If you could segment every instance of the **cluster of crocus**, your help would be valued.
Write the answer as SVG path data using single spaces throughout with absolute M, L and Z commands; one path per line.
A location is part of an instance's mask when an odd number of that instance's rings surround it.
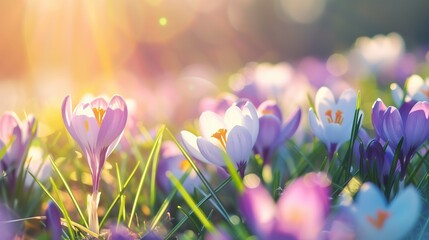
M 257 237 L 261 239 L 317 239 L 320 235 L 329 212 L 330 204 L 330 181 L 326 174 L 322 173 L 309 173 L 296 179 L 286 187 L 276 204 L 267 190 L 261 185 L 256 176 L 248 182 L 244 191 L 239 200 L 240 209 L 248 226 Z
M 31 142 L 34 138 L 36 134 L 36 122 L 34 116 L 30 115 L 25 121 L 21 122 L 14 112 L 5 112 L 0 118 L 0 150 L 7 149 L 0 160 L 0 173 L 3 172 L 6 174 L 6 178 L 9 188 L 12 189 L 15 187 L 17 175 L 22 165 L 29 148 Z
M 354 90 L 350 89 L 344 91 L 336 102 L 335 98 L 331 91 L 326 87 L 321 87 L 316 94 L 314 105 L 315 109 L 310 108 L 309 118 L 310 126 L 313 132 L 320 140 L 324 142 L 328 150 L 330 159 L 332 159 L 335 152 L 340 148 L 342 144 L 349 140 L 351 136 L 353 126 L 354 116 L 356 109 L 357 94 Z M 363 113 L 359 110 L 359 118 L 363 117 Z
M 195 158 L 206 163 L 213 164 L 218 167 L 226 169 L 225 157 L 229 157 L 243 176 L 244 171 L 257 138 L 259 130 L 259 123 L 257 113 L 255 108 L 251 102 L 246 101 L 241 108 L 235 104 L 229 107 L 226 111 L 223 117 L 211 111 L 206 111 L 202 113 L 199 119 L 199 125 L 202 136 L 197 136 L 190 132 L 182 130 L 181 135 L 185 149 Z
M 405 176 L 407 167 L 413 156 L 417 150 L 429 137 L 429 103 L 424 101 L 414 102 L 404 102 L 399 109 L 393 106 L 386 107 L 382 100 L 378 99 L 374 104 L 372 110 L 372 123 L 378 138 L 387 143 L 394 152 L 399 147 L 399 143 L 402 141 L 399 158 L 401 170 L 400 171 L 402 180 Z
M 292 136 L 298 128 L 300 122 L 301 116 L 301 109 L 296 110 L 283 125 L 283 118 L 282 113 L 279 107 L 275 101 L 271 100 L 267 100 L 260 104 L 257 110 L 259 118 L 259 132 L 254 148 L 255 153 L 260 155 L 264 161 L 264 162 L 268 162 L 277 147 Z
M 82 102 L 78 104 L 76 108 L 72 112 L 72 106 L 71 97 L 67 96 L 64 100 L 62 106 L 62 114 L 65 125 L 70 134 L 78 144 L 82 150 L 84 155 L 88 162 L 92 175 L 93 191 L 92 195 L 88 196 L 88 210 L 90 230 L 98 233 L 99 229 L 97 210 L 100 198 L 99 186 L 101 177 L 101 173 L 106 159 L 112 152 L 121 139 L 126 123 L 128 114 L 127 111 L 127 106 L 123 98 L 119 96 L 113 96 L 109 103 L 103 98 L 99 97 L 87 102 Z

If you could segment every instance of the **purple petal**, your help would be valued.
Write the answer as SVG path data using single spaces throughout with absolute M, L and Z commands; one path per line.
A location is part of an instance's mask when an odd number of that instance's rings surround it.
M 414 150 L 418 148 L 428 138 L 429 132 L 429 103 L 425 102 L 417 102 L 414 106 L 409 113 L 408 120 L 405 124 L 405 135 L 407 151 L 410 150 Z
M 279 228 L 295 236 L 299 239 L 316 239 L 323 227 L 330 207 L 330 181 L 325 173 L 310 173 L 297 179 L 288 186 L 279 200 L 277 214 L 278 218 L 276 222 Z
M 389 145 L 391 145 L 393 149 L 397 149 L 396 148 L 400 141 L 403 136 L 404 138 L 404 127 L 402 119 L 398 110 L 394 107 L 388 107 L 383 117 L 383 135 L 387 138 L 384 140 L 389 141 Z
M 302 112 L 300 108 L 298 108 L 295 112 L 295 113 L 290 116 L 286 122 L 285 125 L 281 131 L 279 135 L 279 137 L 275 145 L 283 143 L 286 140 L 291 138 L 298 128 L 300 123 Z
M 72 113 L 72 105 L 71 96 L 69 95 L 63 100 L 62 107 L 62 115 L 64 123 L 66 127 L 66 128 L 72 137 L 76 140 L 77 138 L 77 136 L 72 126 L 71 127 Z
M 281 122 L 283 121 L 282 117 L 282 113 L 278 105 L 275 101 L 271 100 L 266 100 L 258 107 L 257 111 L 260 117 L 261 116 L 271 114 L 277 117 L 280 121 Z
M 274 142 L 278 137 L 279 133 L 281 129 L 281 123 L 277 117 L 273 115 L 269 114 L 268 115 L 264 115 L 259 118 L 259 124 L 260 130 L 255 144 L 255 148 L 258 149 L 263 149 L 271 147 L 274 143 Z
M 226 142 L 226 149 L 228 154 L 231 159 L 237 166 L 243 163 L 247 163 L 253 147 L 251 140 L 251 136 L 249 131 L 245 128 L 241 126 L 236 126 L 231 129 Z
M 374 103 L 372 107 L 372 117 L 371 115 L 372 120 L 372 124 L 377 135 L 378 136 L 382 138 L 386 138 L 385 137 L 383 134 L 383 117 L 385 112 L 387 108 L 381 99 L 377 99 Z
M 216 144 L 217 139 L 214 139 L 213 142 L 207 139 L 198 136 L 197 141 L 197 145 L 203 157 L 211 163 L 219 167 L 221 167 L 225 166 L 224 158 L 223 155 L 224 150 L 223 150 L 217 145 Z
M 46 211 L 46 216 L 47 226 L 49 230 L 50 234 L 50 239 L 55 240 L 60 240 L 61 238 L 62 233 L 61 220 L 61 213 L 56 204 L 51 201 L 50 203 L 49 201 L 48 207 Z
M 247 224 L 252 232 L 257 235 L 261 238 L 268 236 L 273 227 L 276 210 L 275 204 L 272 198 L 266 189 L 260 185 L 252 188 L 248 187 L 247 186 L 242 195 L 239 199 L 239 207 Z
M 97 149 L 100 149 L 104 147 L 108 147 L 110 145 L 121 135 L 124 130 L 126 123 L 128 115 L 127 106 L 125 102 L 122 97 L 118 96 L 114 96 L 111 100 L 102 121 L 97 139 Z

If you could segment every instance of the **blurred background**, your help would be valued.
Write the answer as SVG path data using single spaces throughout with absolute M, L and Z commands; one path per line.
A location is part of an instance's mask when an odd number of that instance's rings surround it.
M 61 122 L 60 104 L 66 95 L 71 94 L 76 104 L 86 93 L 111 96 L 115 93 L 134 100 L 136 114 L 146 123 L 180 121 L 197 107 L 194 100 L 207 96 L 214 96 L 227 89 L 230 76 L 240 71 L 250 62 L 291 63 L 294 68 L 310 61 L 328 60 L 343 64 L 333 72 L 339 75 L 350 69 L 343 59 L 349 59 L 351 49 L 360 49 L 363 56 L 369 60 L 380 47 L 365 47 L 374 35 L 382 34 L 391 37 L 386 51 L 391 59 L 409 52 L 416 53 L 406 61 L 412 65 L 416 58 L 427 59 L 429 32 L 427 17 L 429 2 L 425 0 L 362 0 L 358 1 L 342 0 L 164 0 L 119 1 L 86 0 L 0 1 L 0 94 L 0 111 L 13 110 L 20 114 L 33 113 L 39 117 L 42 124 L 38 134 L 49 133 Z M 316 68 L 310 67 L 308 72 L 316 74 Z M 369 38 L 357 40 L 361 35 Z M 343 55 L 331 55 L 337 52 Z

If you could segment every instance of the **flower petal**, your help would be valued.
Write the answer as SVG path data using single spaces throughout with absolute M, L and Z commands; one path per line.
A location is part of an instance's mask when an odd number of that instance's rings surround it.
M 233 162 L 237 165 L 244 162 L 248 162 L 253 146 L 251 140 L 251 136 L 248 130 L 241 126 L 236 126 L 231 129 L 230 133 L 226 142 L 226 149 L 229 156 Z
M 397 146 L 402 137 L 404 137 L 404 126 L 399 111 L 394 107 L 389 106 L 383 117 L 383 135 L 387 138 L 384 140 L 389 141 L 389 145 L 393 148 L 391 149 L 396 149 Z
M 295 133 L 299 126 L 301 118 L 302 112 L 300 108 L 298 108 L 295 112 L 295 113 L 290 116 L 287 120 L 284 127 L 283 128 L 280 133 L 277 141 L 276 144 L 280 144 L 284 142 L 286 140 L 292 137 L 293 134 Z
M 199 125 L 201 133 L 204 138 L 209 138 L 220 129 L 225 129 L 227 128 L 224 123 L 222 118 L 217 114 L 213 112 L 209 111 L 204 111 L 200 116 L 199 121 Z
M 201 153 L 198 147 L 197 142 L 197 136 L 196 136 L 190 132 L 186 131 L 181 131 L 181 136 L 183 144 L 184 147 L 191 156 L 203 162 L 210 163 L 212 163 L 206 159 Z
M 207 160 L 212 164 L 213 164 L 220 167 L 226 166 L 225 165 L 223 154 L 225 154 L 224 150 L 220 149 L 222 148 L 218 146 L 218 140 L 213 138 L 209 140 L 198 136 L 197 141 L 198 149 L 199 149 L 202 155 Z
M 383 125 L 383 118 L 387 108 L 383 102 L 379 97 L 374 103 L 372 107 L 372 114 L 371 116 L 372 120 L 372 124 L 375 131 L 377 135 L 378 136 L 384 139 L 386 139 L 386 136 L 384 136 Z

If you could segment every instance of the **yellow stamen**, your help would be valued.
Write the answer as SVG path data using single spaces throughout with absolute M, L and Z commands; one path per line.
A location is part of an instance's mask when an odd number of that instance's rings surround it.
M 390 214 L 389 212 L 381 210 L 378 210 L 377 213 L 377 215 L 375 219 L 373 217 L 369 216 L 368 215 L 368 220 L 375 228 L 379 229 L 383 228 L 385 221 L 389 218 Z
M 264 115 L 269 114 L 274 114 L 274 111 L 271 109 L 266 109 L 262 110 L 262 112 Z
M 105 112 L 106 112 L 106 110 L 99 108 L 94 108 L 92 109 L 95 117 L 100 128 Z
M 219 129 L 217 132 L 212 135 L 212 137 L 213 137 L 219 140 L 219 141 L 224 148 L 226 148 L 226 136 L 227 130 L 225 129 Z
M 184 172 L 190 168 L 191 166 L 188 160 L 185 159 L 181 161 L 179 167 L 182 171 L 183 172 Z
M 89 129 L 89 125 L 88 121 L 85 120 L 84 123 L 85 130 L 87 133 Z

